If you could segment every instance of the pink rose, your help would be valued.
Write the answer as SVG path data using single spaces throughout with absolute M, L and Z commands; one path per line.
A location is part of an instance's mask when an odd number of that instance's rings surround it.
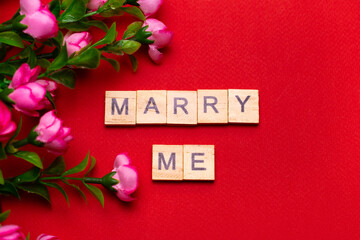
M 160 7 L 161 3 L 162 5 L 162 0 L 139 0 L 136 2 L 140 5 L 139 7 L 143 12 L 146 17 L 152 15 L 157 12 Z
M 69 56 L 73 53 L 78 51 L 87 46 L 92 40 L 92 38 L 89 32 L 84 32 L 76 33 L 68 32 L 64 37 L 64 45 L 66 42 L 67 46 L 67 51 Z
M 29 65 L 26 63 L 21 65 L 19 69 L 15 73 L 11 82 L 9 88 L 15 89 L 10 95 L 9 93 L 9 98 L 15 102 L 14 107 L 15 109 L 24 113 L 31 116 L 39 116 L 38 110 L 50 107 L 51 105 L 45 96 L 47 90 L 53 95 L 52 93 L 56 88 L 56 83 L 51 81 L 43 80 L 36 80 L 41 70 L 42 69 L 38 66 L 33 69 L 30 69 Z
M 45 148 L 47 148 L 48 152 L 52 153 L 56 155 L 61 155 L 65 153 L 68 148 L 68 142 L 74 138 L 70 134 L 70 128 L 61 126 L 63 125 L 62 121 L 54 115 L 54 110 L 52 110 L 43 115 L 40 119 L 39 124 L 34 130 L 38 135 L 36 140 L 44 143 Z
M 114 168 L 112 172 L 116 172 L 116 174 L 112 177 L 115 179 L 119 181 L 119 183 L 115 185 L 111 186 L 118 192 L 116 193 L 118 198 L 124 201 L 129 201 L 136 200 L 129 195 L 134 192 L 137 189 L 138 185 L 138 174 L 136 170 L 133 166 L 130 165 L 130 160 L 126 154 L 123 153 L 118 155 L 117 156 L 114 163 Z
M 152 35 L 147 39 L 155 41 L 153 42 L 155 43 L 149 44 L 149 50 L 148 52 L 151 59 L 156 63 L 160 63 L 162 59 L 163 55 L 158 49 L 166 46 L 169 45 L 172 40 L 173 36 L 174 33 L 172 31 L 168 31 L 166 26 L 160 21 L 156 19 L 150 18 L 145 21 L 143 26 L 150 26 L 145 30 L 152 32 Z
M 106 0 L 90 0 L 87 5 L 87 8 L 93 11 L 99 10 L 97 9 L 100 7 L 108 1 Z
M 24 31 L 24 32 L 37 39 L 46 39 L 58 36 L 57 35 L 58 31 L 57 21 L 55 17 L 49 10 L 47 6 L 42 6 L 41 1 L 39 0 L 20 0 L 20 14 L 26 17 L 20 22 L 28 26 Z
M 37 239 L 38 240 L 60 240 L 56 237 L 51 235 L 44 234 L 42 234 L 38 236 Z
M 16 129 L 16 125 L 11 119 L 11 114 L 9 110 L 5 104 L 1 101 L 0 102 L 0 141 L 2 141 L 8 139 L 9 135 L 10 134 Z
M 24 240 L 26 239 L 24 235 L 20 230 L 21 230 L 19 226 L 15 225 L 6 225 L 0 227 L 0 240 Z

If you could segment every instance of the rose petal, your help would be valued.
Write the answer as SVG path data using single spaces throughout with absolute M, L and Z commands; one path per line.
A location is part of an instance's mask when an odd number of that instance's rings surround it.
M 27 63 L 23 64 L 19 67 L 19 68 L 14 74 L 13 78 L 9 86 L 9 88 L 14 89 L 28 82 L 29 82 L 30 78 L 31 69 Z
M 50 10 L 44 9 L 40 10 L 42 11 L 36 11 L 35 13 L 26 15 L 24 19 L 20 22 L 28 26 L 28 28 L 24 30 L 24 33 L 26 33 L 37 39 L 45 39 L 49 38 L 54 37 L 57 35 L 58 29 L 55 16 L 48 11 Z
M 151 44 L 150 46 L 149 44 L 149 48 L 148 52 L 150 57 L 155 63 L 160 64 L 162 60 L 163 56 L 163 54 L 159 51 L 158 51 L 157 47 Z
M 129 165 L 130 163 L 130 159 L 127 155 L 126 153 L 122 153 L 122 154 L 117 155 L 116 159 L 115 157 L 114 168 L 117 168 L 124 165 Z
M 41 1 L 39 0 L 20 0 L 20 13 L 21 15 L 34 13 L 35 12 L 41 9 Z
M 123 201 L 129 202 L 134 200 L 136 199 L 132 198 L 129 194 L 127 194 L 120 190 L 121 191 L 117 191 L 116 194 L 119 199 Z
M 119 181 L 118 185 L 120 189 L 124 191 L 125 193 L 129 193 L 129 194 L 135 191 L 138 185 L 138 174 L 136 170 L 133 167 L 129 166 L 121 166 L 116 169 L 116 173 L 113 177 L 114 179 L 118 179 Z
M 144 15 L 148 17 L 149 16 L 157 12 L 160 7 L 161 3 L 162 5 L 162 0 L 138 0 L 138 2 L 137 3 L 141 6 L 139 6 L 142 11 L 143 11 Z
M 158 48 L 162 48 L 168 45 L 169 45 L 172 40 L 174 33 L 170 31 L 164 30 L 161 30 L 153 32 L 153 35 L 152 35 L 154 42 L 152 45 L 156 46 Z

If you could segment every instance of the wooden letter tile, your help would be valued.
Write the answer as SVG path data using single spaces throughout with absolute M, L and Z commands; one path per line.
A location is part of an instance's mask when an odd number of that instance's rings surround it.
M 152 173 L 152 180 L 183 180 L 183 145 L 153 145 Z
M 150 91 L 142 90 L 137 92 L 137 121 L 136 119 L 137 124 L 166 124 L 166 90 L 156 90 Z
M 258 90 L 243 90 L 229 89 L 229 123 L 259 123 L 259 95 Z
M 197 91 L 167 91 L 167 124 L 180 124 L 197 125 Z
M 207 123 L 220 124 L 224 124 L 228 123 L 228 90 L 198 90 L 198 123 Z
M 105 98 L 105 125 L 136 125 L 136 91 L 106 91 Z
M 215 180 L 215 159 L 214 152 L 215 150 L 214 145 L 184 145 L 184 180 Z

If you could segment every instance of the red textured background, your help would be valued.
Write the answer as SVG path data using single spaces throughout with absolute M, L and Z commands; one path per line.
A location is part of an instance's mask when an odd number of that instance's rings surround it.
M 121 72 L 117 73 L 104 61 L 98 70 L 79 70 L 76 90 L 61 88 L 57 93 L 58 114 L 71 129 L 75 139 L 65 157 L 69 168 L 79 163 L 89 150 L 99 160 L 93 176 L 101 176 L 111 170 L 115 156 L 122 151 L 128 152 L 140 174 L 140 186 L 135 195 L 138 201 L 126 205 L 105 190 L 105 209 L 88 193 L 88 205 L 70 188 L 70 208 L 59 192 L 51 190 L 52 207 L 36 197 L 24 195 L 22 202 L 10 197 L 2 200 L 3 209 L 13 209 L 7 222 L 20 225 L 34 237 L 43 232 L 54 234 L 64 240 L 95 239 L 290 239 L 297 240 L 322 239 L 347 240 L 360 239 L 360 63 L 360 4 L 358 0 L 319 0 L 315 1 L 281 0 L 178 1 L 166 0 L 157 15 L 176 34 L 171 47 L 165 51 L 164 63 L 160 66 L 153 65 L 147 57 L 145 49 L 135 55 L 139 58 L 139 71 L 132 74 L 127 58 L 123 60 Z M 233 125 L 225 126 L 169 127 L 164 126 L 104 127 L 104 95 L 106 90 L 165 89 L 170 90 L 223 89 L 260 89 L 260 124 L 256 126 Z M 216 182 L 152 182 L 151 177 L 151 149 L 153 144 L 214 144 L 216 149 Z M 17 9 L 19 1 L 0 1 L 0 21 L 9 18 Z M 133 19 L 129 17 L 119 26 L 119 32 Z M 46 166 L 51 159 L 45 159 Z M 24 161 L 15 161 L 17 165 Z

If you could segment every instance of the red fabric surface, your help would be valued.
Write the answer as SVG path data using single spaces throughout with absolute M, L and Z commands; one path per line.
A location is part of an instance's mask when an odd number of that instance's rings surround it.
M 121 61 L 122 69 L 118 74 L 104 61 L 98 70 L 77 70 L 78 82 L 75 90 L 61 88 L 56 95 L 59 115 L 72 130 L 74 140 L 65 157 L 69 167 L 79 164 L 89 149 L 98 161 L 93 176 L 102 176 L 111 170 L 115 155 L 127 151 L 140 175 L 140 186 L 135 195 L 138 201 L 128 204 L 120 202 L 112 193 L 105 191 L 105 209 L 88 193 L 88 206 L 77 193 L 69 188 L 70 208 L 59 192 L 51 189 L 52 207 L 36 197 L 23 194 L 23 201 L 4 197 L 2 204 L 4 209 L 13 209 L 7 222 L 20 225 L 34 237 L 43 232 L 59 236 L 62 240 L 95 239 L 299 239 L 360 239 L 360 139 L 359 124 L 360 102 L 360 20 L 360 5 L 357 0 L 337 1 L 328 0 L 308 1 L 283 0 L 261 1 L 244 0 L 216 1 L 184 1 L 166 0 L 157 15 L 176 34 L 171 47 L 166 49 L 163 64 L 159 66 L 153 65 L 146 55 L 146 49 L 136 54 L 139 59 L 139 71 L 133 75 L 127 58 Z M 237 125 L 219 126 L 175 127 L 160 126 L 104 127 L 104 95 L 106 90 L 125 90 L 158 89 L 173 90 L 226 89 L 260 89 L 260 124 L 256 126 Z M 152 182 L 151 177 L 151 151 L 153 144 L 214 144 L 216 149 L 216 180 L 212 182 Z M 0 1 L 0 21 L 9 18 L 18 8 L 18 1 Z M 119 24 L 119 32 L 133 19 L 129 17 Z M 24 161 L 14 161 L 20 165 Z

